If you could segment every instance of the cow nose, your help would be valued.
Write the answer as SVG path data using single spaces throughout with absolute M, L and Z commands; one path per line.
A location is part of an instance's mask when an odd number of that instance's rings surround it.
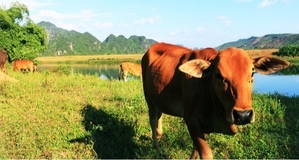
M 253 110 L 249 110 L 241 111 L 233 110 L 234 123 L 238 125 L 243 125 L 251 122 L 251 121 L 253 117 Z

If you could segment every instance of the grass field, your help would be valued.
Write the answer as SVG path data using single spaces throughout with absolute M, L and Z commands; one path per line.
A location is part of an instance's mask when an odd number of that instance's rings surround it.
M 37 62 L 42 63 L 48 63 L 46 64 L 53 63 L 95 63 L 100 62 L 102 63 L 103 61 L 109 63 L 124 61 L 140 61 L 143 54 L 117 54 L 113 55 L 96 55 L 78 56 L 57 56 L 43 57 L 39 57 L 35 59 Z
M 184 159 L 189 157 L 192 147 L 190 136 L 182 119 L 165 115 L 164 120 L 164 137 L 159 143 L 162 149 L 161 156 L 152 148 L 151 137 L 147 109 L 142 90 L 142 83 L 139 79 L 126 82 L 113 80 L 109 81 L 101 80 L 95 76 L 75 74 L 68 72 L 45 72 L 30 74 L 24 74 L 8 70 L 8 75 L 19 80 L 19 83 L 7 82 L 0 82 L 0 159 L 12 158 L 20 159 L 77 158 L 83 159 L 106 158 L 142 158 L 146 159 L 159 158 Z M 227 136 L 219 134 L 209 134 L 208 142 L 213 150 L 214 158 L 247 159 L 280 159 L 299 158 L 299 97 L 287 97 L 282 95 L 254 94 L 253 103 L 256 113 L 256 123 L 240 127 L 241 132 L 234 136 Z

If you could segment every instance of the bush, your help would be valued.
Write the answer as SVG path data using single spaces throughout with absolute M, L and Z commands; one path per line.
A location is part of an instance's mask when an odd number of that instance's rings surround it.
M 279 56 L 290 56 L 294 57 L 299 55 L 299 46 L 291 45 L 287 45 L 289 46 L 284 46 L 280 48 L 277 54 Z

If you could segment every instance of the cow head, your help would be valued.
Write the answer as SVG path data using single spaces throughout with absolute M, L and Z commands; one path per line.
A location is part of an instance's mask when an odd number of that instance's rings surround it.
M 263 74 L 269 74 L 285 68 L 289 66 L 289 62 L 273 57 L 261 57 L 253 59 L 249 57 L 247 53 L 244 50 L 235 48 L 228 48 L 218 53 L 216 57 L 212 59 L 196 59 L 188 61 L 179 66 L 179 70 L 192 76 L 196 78 L 201 78 L 206 76 L 204 75 L 208 75 L 212 76 L 212 85 L 218 100 L 220 101 L 221 107 L 224 107 L 226 120 L 230 123 L 233 124 L 241 125 L 254 122 L 254 111 L 252 107 L 252 90 L 254 78 L 253 75 L 256 71 Z M 209 72 L 209 75 L 203 72 Z

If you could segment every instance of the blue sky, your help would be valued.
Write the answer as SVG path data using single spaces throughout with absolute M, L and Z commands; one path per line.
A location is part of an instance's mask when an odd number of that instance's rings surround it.
M 18 0 L 29 8 L 30 18 L 36 23 L 43 21 L 48 21 L 59 27 L 69 30 L 75 30 L 82 33 L 89 32 L 102 41 L 110 34 L 119 35 L 123 35 L 128 38 L 132 35 L 144 36 L 158 41 L 184 45 L 191 48 L 212 47 L 216 47 L 224 43 L 246 38 L 253 36 L 262 36 L 267 34 L 290 33 L 299 33 L 299 0 L 158 0 L 66 0 Z M 0 5 L 2 7 L 8 8 L 11 2 L 15 2 L 17 0 L 1 0 Z

